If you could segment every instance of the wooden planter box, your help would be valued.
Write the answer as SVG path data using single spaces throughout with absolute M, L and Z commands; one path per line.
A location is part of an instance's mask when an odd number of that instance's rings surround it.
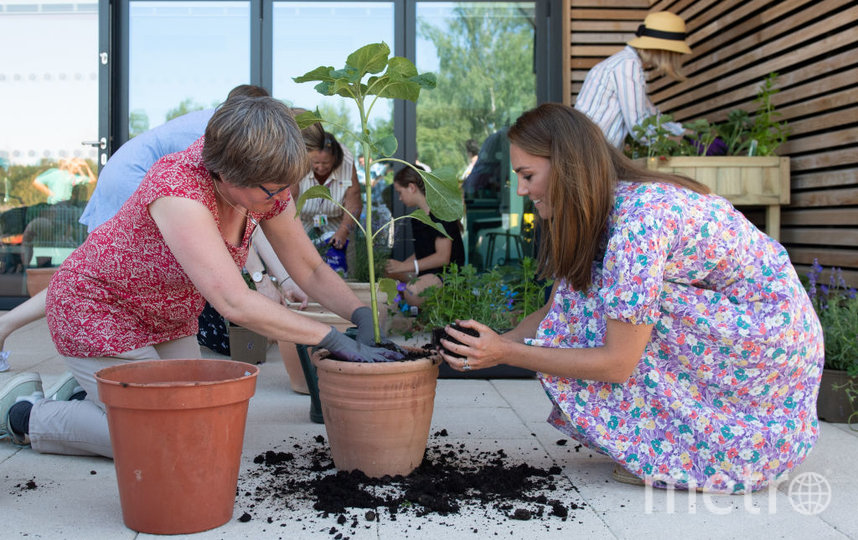
M 642 158 L 638 161 L 644 163 L 648 169 L 684 175 L 696 180 L 707 186 L 717 194 L 726 198 L 735 206 L 764 206 L 766 210 L 766 233 L 779 241 L 780 223 L 780 206 L 790 203 L 790 166 L 788 157 L 699 156 L 680 156 L 665 158 Z

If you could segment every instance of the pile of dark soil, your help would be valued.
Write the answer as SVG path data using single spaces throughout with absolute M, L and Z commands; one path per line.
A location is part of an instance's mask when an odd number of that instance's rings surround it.
M 365 527 L 369 522 L 386 519 L 394 521 L 400 516 L 426 517 L 455 515 L 467 510 L 481 512 L 494 523 L 506 520 L 540 520 L 558 523 L 574 518 L 573 512 L 581 507 L 571 500 L 578 497 L 577 489 L 562 474 L 557 465 L 546 470 L 523 463 L 513 463 L 502 449 L 489 451 L 468 451 L 465 446 L 440 442 L 448 435 L 443 429 L 431 438 L 423 463 L 411 475 L 371 479 L 359 471 L 345 472 L 335 470 L 325 438 L 318 435 L 311 444 L 294 443 L 289 451 L 270 450 L 255 457 L 256 468 L 243 475 L 239 482 L 238 514 L 240 522 L 261 519 L 268 522 L 304 520 L 307 526 L 321 525 L 339 538 L 347 538 L 349 528 Z

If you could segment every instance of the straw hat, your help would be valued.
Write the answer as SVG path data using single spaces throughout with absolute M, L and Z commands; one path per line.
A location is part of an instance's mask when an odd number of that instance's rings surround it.
M 663 11 L 649 14 L 638 28 L 636 32 L 636 37 L 629 41 L 628 45 L 640 49 L 660 49 L 685 54 L 692 53 L 685 41 L 686 33 L 686 25 L 682 18 L 670 12 Z

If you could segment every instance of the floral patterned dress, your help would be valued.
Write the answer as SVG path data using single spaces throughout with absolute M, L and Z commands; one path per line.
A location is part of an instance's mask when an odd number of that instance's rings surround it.
M 576 291 L 561 281 L 546 318 L 529 344 L 546 347 L 601 347 L 607 319 L 654 325 L 652 338 L 631 377 L 623 385 L 538 374 L 554 406 L 548 421 L 564 433 L 611 457 L 623 467 L 655 484 L 739 492 L 759 489 L 804 460 L 819 434 L 815 407 L 824 358 L 822 334 L 818 319 L 783 247 L 760 231 L 722 197 L 698 194 L 674 185 L 619 182 L 609 222 L 604 259 L 593 264 L 593 282 L 588 290 Z

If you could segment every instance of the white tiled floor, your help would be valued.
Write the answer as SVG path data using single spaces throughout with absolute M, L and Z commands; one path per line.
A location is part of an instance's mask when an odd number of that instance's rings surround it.
M 324 426 L 309 421 L 309 397 L 292 393 L 276 347 L 269 350 L 267 363 L 261 365 L 256 394 L 250 402 L 239 491 L 233 519 L 219 528 L 187 537 L 203 539 L 250 538 L 335 538 L 332 528 L 351 538 L 506 538 L 684 538 L 858 538 L 858 512 L 854 511 L 858 494 L 858 434 L 846 426 L 823 423 L 819 442 L 806 462 L 790 476 L 810 471 L 822 475 L 830 485 L 830 504 L 818 515 L 805 515 L 796 511 L 788 479 L 774 493 L 758 493 L 748 498 L 675 493 L 671 504 L 669 492 L 650 491 L 610 480 L 611 462 L 573 443 L 557 444 L 566 437 L 544 423 L 550 406 L 536 380 L 439 380 L 431 433 L 447 429 L 445 443 L 460 444 L 475 453 L 503 449 L 511 461 L 526 462 L 539 467 L 561 466 L 563 486 L 558 483 L 557 496 L 581 506 L 567 519 L 515 521 L 477 507 L 453 516 L 416 517 L 402 514 L 392 521 L 382 509 L 379 521 L 365 522 L 362 510 L 354 513 L 360 520 L 358 527 L 341 527 L 334 516 L 325 518 L 308 506 L 280 514 L 271 522 L 257 517 L 245 523 L 237 520 L 252 504 L 240 492 L 249 486 L 253 457 L 262 452 L 302 442 L 310 444 L 316 435 L 325 435 Z M 43 455 L 0 442 L 0 520 L 3 538 L 116 539 L 152 536 L 131 531 L 123 525 L 113 463 L 106 459 Z M 7 341 L 13 371 L 0 375 L 0 385 L 19 371 L 39 371 L 48 387 L 64 370 L 42 321 L 20 330 Z M 37 489 L 22 488 L 31 479 Z

